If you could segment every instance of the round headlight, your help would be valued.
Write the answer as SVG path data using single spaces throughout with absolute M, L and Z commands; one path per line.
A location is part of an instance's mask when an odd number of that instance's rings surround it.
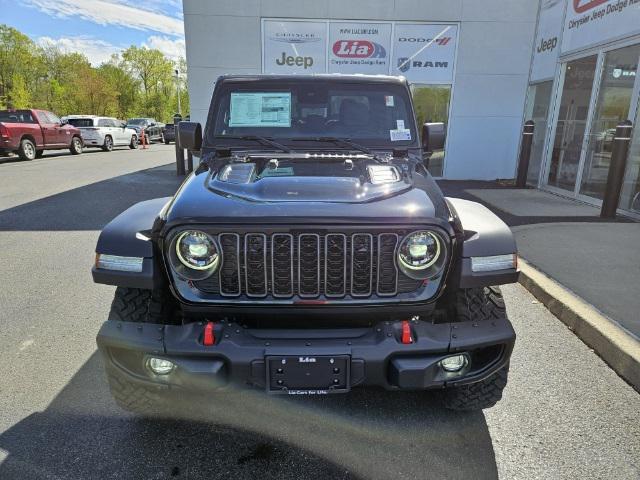
M 422 271 L 433 265 L 438 260 L 441 250 L 441 243 L 437 235 L 428 231 L 419 231 L 409 234 L 403 241 L 398 252 L 398 259 L 402 266 L 410 270 Z
M 219 261 L 219 256 L 217 247 L 211 237 L 203 232 L 195 230 L 189 230 L 181 233 L 176 242 L 175 247 L 176 253 L 179 260 L 184 266 L 194 270 L 213 270 L 217 268 Z

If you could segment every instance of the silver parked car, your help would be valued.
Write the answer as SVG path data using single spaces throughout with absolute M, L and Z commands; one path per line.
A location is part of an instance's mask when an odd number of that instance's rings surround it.
M 112 117 L 107 117 L 87 115 L 70 115 L 65 118 L 68 123 L 80 129 L 83 140 L 86 147 L 96 146 L 101 148 L 105 151 L 110 151 L 116 146 L 129 146 L 129 148 L 134 149 L 138 147 L 138 135 L 135 129 L 127 127 L 125 123 Z

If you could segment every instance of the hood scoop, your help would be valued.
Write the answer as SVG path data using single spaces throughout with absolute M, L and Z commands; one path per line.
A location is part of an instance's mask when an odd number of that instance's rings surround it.
M 401 176 L 398 170 L 395 166 L 389 165 L 369 165 L 367 168 L 368 173 L 372 184 L 384 184 L 393 183 L 397 182 L 401 180 Z
M 254 163 L 232 163 L 224 166 L 221 170 L 217 177 L 220 182 L 235 184 L 245 184 L 250 182 L 254 178 L 255 168 L 256 168 Z

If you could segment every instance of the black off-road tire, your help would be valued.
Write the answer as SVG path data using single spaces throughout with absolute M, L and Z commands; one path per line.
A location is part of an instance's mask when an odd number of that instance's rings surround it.
M 37 157 L 37 151 L 34 142 L 27 138 L 21 139 L 20 145 L 18 151 L 19 158 L 24 161 L 31 161 Z
M 103 146 L 102 145 L 102 150 L 106 152 L 111 152 L 113 149 L 113 140 L 111 136 L 109 135 L 108 134 L 105 138 Z
M 446 389 L 443 393 L 443 400 L 444 404 L 447 409 L 463 411 L 471 411 L 484 409 L 492 407 L 502 398 L 503 391 L 507 384 L 509 367 L 506 366 L 489 377 L 479 382 Z
M 509 366 L 508 365 L 480 382 L 445 389 L 442 393 L 442 398 L 446 408 L 454 410 L 479 410 L 492 407 L 502 398 L 502 393 L 507 383 Z M 479 322 L 489 321 L 506 318 L 506 309 L 499 287 L 480 287 L 482 288 L 461 289 L 457 292 L 455 310 L 457 321 L 462 322 L 470 321 Z
M 120 321 L 129 322 L 166 324 L 170 319 L 170 305 L 166 298 L 167 293 L 159 290 L 148 290 L 133 288 L 121 287 L 117 287 L 108 318 L 111 321 Z
M 118 372 L 107 370 L 107 378 L 111 394 L 118 406 L 124 410 L 143 417 L 153 417 L 162 415 L 168 411 L 167 393 L 169 392 L 168 388 L 148 386 L 132 382 Z
M 160 290 L 155 291 L 134 288 L 118 287 L 115 293 L 108 319 L 114 321 L 149 323 L 167 323 L 170 318 L 171 308 L 166 296 L 167 293 Z M 146 385 L 131 381 L 125 376 L 119 373 L 113 368 L 109 368 L 107 372 L 108 383 L 113 397 L 118 405 L 125 410 L 143 416 L 152 416 L 161 415 L 166 411 L 168 387 Z
M 139 144 L 138 140 L 137 135 L 132 135 L 130 145 L 129 143 L 129 148 L 132 149 L 137 149 Z
M 83 148 L 83 146 L 82 141 L 80 137 L 74 136 L 71 141 L 71 143 L 69 149 L 71 153 L 71 154 L 76 155 L 82 154 Z

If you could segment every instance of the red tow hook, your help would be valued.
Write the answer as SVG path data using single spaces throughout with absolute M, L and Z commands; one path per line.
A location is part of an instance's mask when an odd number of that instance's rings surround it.
M 407 320 L 403 320 L 402 323 L 402 328 L 401 343 L 404 344 L 409 344 L 413 343 L 413 340 L 411 332 L 410 322 Z
M 203 339 L 203 345 L 206 346 L 211 346 L 215 345 L 214 323 L 212 322 L 208 322 L 205 326 L 204 330 Z

